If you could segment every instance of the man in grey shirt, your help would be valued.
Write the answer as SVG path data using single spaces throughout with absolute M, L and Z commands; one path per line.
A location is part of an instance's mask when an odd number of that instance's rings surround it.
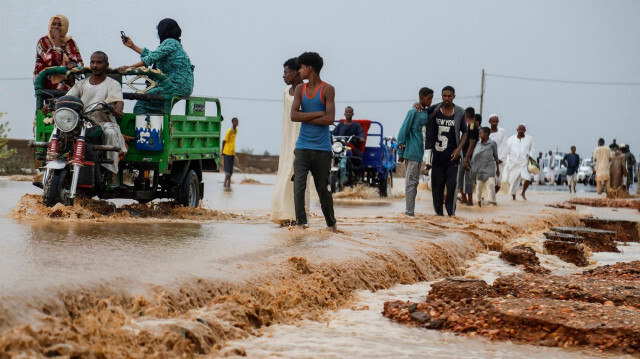
M 482 190 L 486 184 L 489 194 L 489 203 L 496 206 L 495 178 L 500 176 L 498 149 L 497 143 L 489 138 L 491 131 L 490 127 L 484 127 L 480 129 L 479 136 L 480 140 L 475 147 L 472 160 L 473 164 L 472 175 L 476 182 L 476 192 L 479 206 L 482 206 Z

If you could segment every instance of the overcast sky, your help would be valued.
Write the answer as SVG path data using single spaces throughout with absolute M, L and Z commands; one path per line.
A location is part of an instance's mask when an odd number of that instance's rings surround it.
M 158 44 L 155 27 L 163 17 L 175 18 L 183 29 L 183 45 L 196 68 L 194 94 L 221 98 L 224 118 L 223 129 L 229 128 L 232 116 L 241 119 L 236 149 L 251 148 L 256 153 L 279 151 L 282 125 L 282 62 L 305 51 L 318 51 L 326 61 L 320 77 L 336 87 L 337 114 L 341 115 L 346 105 L 354 106 L 356 118 L 366 118 L 383 122 L 386 136 L 395 136 L 419 89 L 425 85 L 436 90 L 436 101 L 443 85 L 454 85 L 458 97 L 454 102 L 462 107 L 473 106 L 478 110 L 482 68 L 489 74 L 576 81 L 640 83 L 640 1 L 370 1 L 128 1 L 114 0 L 106 2 L 31 0 L 27 1 L 2 0 L 0 15 L 0 46 L 3 50 L 0 69 L 0 111 L 11 124 L 11 138 L 31 138 L 35 100 L 31 78 L 37 40 L 47 32 L 49 18 L 59 12 L 70 19 L 70 33 L 78 44 L 86 63 L 94 50 L 108 52 L 112 67 L 138 62 L 137 54 L 120 43 L 119 31 L 123 30 L 141 47 L 155 48 Z M 518 123 L 525 123 L 538 151 L 567 150 L 574 143 L 583 156 L 589 157 L 599 137 L 604 137 L 608 145 L 615 136 L 619 143 L 630 143 L 633 153 L 640 153 L 640 128 L 637 117 L 640 112 L 640 86 L 595 85 L 529 81 L 487 76 L 483 116 L 496 112 L 509 135 L 514 134 Z M 274 101 L 240 100 L 231 98 L 265 99 Z

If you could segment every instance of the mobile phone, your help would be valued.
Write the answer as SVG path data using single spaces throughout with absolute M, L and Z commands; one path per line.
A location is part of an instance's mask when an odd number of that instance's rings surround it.
M 124 31 L 120 31 L 122 40 L 125 41 L 126 41 L 127 37 Z

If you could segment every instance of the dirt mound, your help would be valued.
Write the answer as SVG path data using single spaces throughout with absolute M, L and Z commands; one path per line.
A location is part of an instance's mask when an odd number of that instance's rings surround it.
M 431 287 L 438 289 L 429 293 L 426 302 L 416 303 L 398 301 L 385 303 L 383 314 L 394 321 L 420 327 L 484 336 L 494 339 L 515 341 L 545 346 L 580 347 L 637 354 L 640 349 L 640 290 L 637 267 L 639 262 L 618 264 L 599 268 L 581 275 L 565 276 L 543 276 L 531 274 L 519 274 L 498 278 L 490 288 L 486 283 L 476 284 L 482 291 L 465 291 L 458 282 L 448 280 L 436 283 Z M 443 292 L 460 294 L 456 296 L 439 296 Z
M 432 299 L 439 298 L 445 300 L 458 300 L 466 298 L 474 298 L 487 296 L 491 290 L 491 287 L 483 280 L 459 278 L 448 278 L 432 285 L 431 290 L 427 298 Z
M 515 265 L 539 265 L 540 263 L 535 251 L 531 247 L 519 245 L 502 251 L 499 256 L 499 258 L 510 264 Z
M 542 274 L 546 274 L 550 272 L 549 270 L 542 267 L 534 249 L 528 246 L 520 245 L 504 250 L 500 253 L 499 258 L 512 265 L 518 266 L 520 264 L 526 272 Z

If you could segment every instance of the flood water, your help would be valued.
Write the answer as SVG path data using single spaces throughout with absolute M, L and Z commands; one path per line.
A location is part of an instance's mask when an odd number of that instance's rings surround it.
M 37 325 L 43 318 L 42 307 L 62 303 L 66 294 L 78 290 L 91 293 L 107 288 L 109 295 L 120 294 L 127 297 L 161 291 L 179 291 L 188 283 L 205 283 L 211 287 L 229 282 L 250 292 L 257 278 L 288 268 L 292 258 L 300 258 L 321 268 L 324 263 L 340 270 L 340 262 L 355 268 L 376 259 L 398 267 L 394 271 L 403 272 L 402 265 L 414 261 L 412 270 L 432 280 L 466 266 L 465 275 L 489 279 L 516 270 L 497 259 L 497 253 L 472 244 L 465 233 L 475 231 L 474 222 L 498 228 L 500 224 L 524 220 L 534 212 L 545 216 L 553 212 L 543 205 L 570 198 L 565 186 L 534 186 L 528 194 L 529 202 L 511 201 L 505 193 L 498 194 L 499 206 L 486 208 L 458 206 L 458 219 L 449 219 L 444 223 L 432 216 L 431 192 L 420 191 L 415 218 L 405 217 L 402 182 L 397 180 L 391 198 L 382 200 L 373 196 L 362 198 L 336 198 L 336 216 L 341 233 L 334 235 L 326 231 L 317 200 L 312 200 L 311 230 L 303 231 L 280 228 L 268 219 L 274 175 L 235 174 L 232 191 L 222 189 L 223 174 L 207 173 L 205 177 L 205 198 L 201 206 L 211 211 L 176 217 L 149 215 L 132 207 L 126 215 L 102 216 L 91 219 L 60 219 L 43 217 L 36 211 L 30 214 L 11 212 L 25 194 L 42 194 L 28 182 L 0 181 L 0 332 L 26 324 Z M 242 348 L 249 357 L 336 357 L 408 357 L 423 356 L 446 357 L 576 357 L 600 354 L 557 350 L 489 341 L 404 327 L 390 322 L 380 314 L 384 300 L 421 299 L 427 294 L 430 281 L 374 291 L 360 289 L 335 301 L 342 309 L 326 312 L 332 306 L 323 303 L 312 317 L 320 320 L 280 320 L 294 324 L 276 324 L 258 331 L 250 330 L 222 349 Z M 384 280 L 376 278 L 376 268 L 365 269 L 371 277 L 361 273 L 353 287 L 383 288 L 398 282 L 416 282 L 401 273 Z M 637 211 L 579 207 L 579 214 L 638 219 Z M 594 257 L 596 264 L 637 259 L 640 249 L 632 244 L 621 254 Z M 514 240 L 541 250 L 541 232 L 522 229 L 523 236 Z M 542 256 L 542 264 L 559 272 L 570 272 L 578 269 L 549 256 Z M 428 245 L 433 246 L 446 256 L 410 256 Z M 579 184 L 579 196 L 593 196 L 591 187 Z M 179 311 L 182 319 L 195 316 L 189 307 Z M 120 207 L 133 202 L 119 200 L 113 202 Z M 244 177 L 260 183 L 241 184 Z M 309 318 L 303 313 L 293 317 Z M 128 327 L 137 322 L 130 318 Z M 235 339 L 233 334 L 221 338 Z
M 384 302 L 397 300 L 417 302 L 423 302 L 433 282 L 422 282 L 414 285 L 398 285 L 386 290 L 357 292 L 357 299 L 350 307 L 331 312 L 324 321 L 304 321 L 295 325 L 279 325 L 265 329 L 263 336 L 230 343 L 230 348 L 242 348 L 250 358 L 409 358 L 423 357 L 444 358 L 563 358 L 634 357 L 629 355 L 607 354 L 592 350 L 552 348 L 504 342 L 493 342 L 485 338 L 464 336 L 420 328 L 415 328 L 393 322 L 381 315 Z M 594 253 L 591 264 L 585 268 L 566 263 L 551 255 L 538 254 L 542 265 L 556 274 L 580 273 L 584 270 L 598 266 L 640 259 L 640 243 L 620 244 L 621 253 Z M 468 262 L 464 277 L 482 279 L 491 284 L 498 277 L 521 271 L 498 258 L 499 252 L 490 251 Z M 543 240 L 542 232 L 534 236 L 520 238 L 515 243 L 530 246 L 541 252 Z

